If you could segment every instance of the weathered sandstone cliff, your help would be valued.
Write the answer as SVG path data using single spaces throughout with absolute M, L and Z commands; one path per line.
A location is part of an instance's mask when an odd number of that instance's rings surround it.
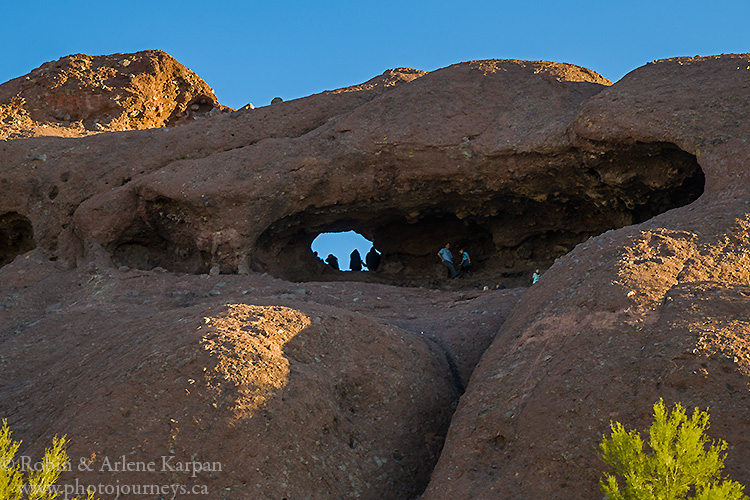
M 131 473 L 115 479 L 182 483 L 210 488 L 210 498 L 414 498 L 425 490 L 423 498 L 598 498 L 596 445 L 612 419 L 643 428 L 657 399 L 712 409 L 712 436 L 731 443 L 726 470 L 737 480 L 750 483 L 750 445 L 746 438 L 750 318 L 749 215 L 750 55 L 664 60 L 639 68 L 615 84 L 584 68 L 547 62 L 474 60 L 429 73 L 399 67 L 358 86 L 264 107 L 225 113 L 203 82 L 191 79 L 192 94 L 154 93 L 162 112 L 132 101 L 104 120 L 105 91 L 78 83 L 61 92 L 40 73 L 31 80 L 39 96 L 64 95 L 79 124 L 54 134 L 86 137 L 37 137 L 0 141 L 0 413 L 25 441 L 25 452 L 37 454 L 55 433 L 70 435 L 72 456 L 159 461 L 161 456 L 223 462 L 225 469 L 200 475 Z M 384 255 L 380 273 L 335 273 L 309 250 L 320 232 L 350 230 L 366 235 Z M 449 282 L 434 255 L 446 241 L 469 248 L 476 267 L 473 276 Z M 164 53 L 144 54 L 130 81 L 169 82 L 177 67 Z M 134 55 L 64 58 L 70 67 L 88 60 L 93 76 Z M 12 112 L 41 124 L 51 119 L 27 94 Z M 111 481 L 112 473 L 92 471 L 78 476 L 87 483 Z M 0 86 L 0 95 L 17 95 L 25 77 Z M 527 288 L 534 268 L 546 270 L 539 283 Z M 20 128 L 5 122 L 2 137 L 16 137 Z

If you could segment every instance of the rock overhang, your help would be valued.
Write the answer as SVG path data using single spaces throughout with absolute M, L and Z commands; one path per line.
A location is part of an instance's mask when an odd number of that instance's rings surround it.
M 419 166 L 437 161 L 435 152 L 403 158 L 394 153 L 382 164 L 367 168 L 364 158 L 346 157 L 355 167 L 343 167 L 336 178 L 316 178 L 316 173 L 328 171 L 341 158 L 288 159 L 305 165 L 295 169 L 296 184 L 283 184 L 289 177 L 266 175 L 269 185 L 263 189 L 251 185 L 260 180 L 250 175 L 236 175 L 239 169 L 226 168 L 232 188 L 221 189 L 227 182 L 205 174 L 183 197 L 158 186 L 171 176 L 164 173 L 117 188 L 118 196 L 109 195 L 99 202 L 117 209 L 106 239 L 98 240 L 113 253 L 117 264 L 140 268 L 162 267 L 177 272 L 204 273 L 217 266 L 221 272 L 264 271 L 285 279 L 300 281 L 331 278 L 329 271 L 313 254 L 309 245 L 321 232 L 354 230 L 371 240 L 383 256 L 383 270 L 378 279 L 398 284 L 428 284 L 435 278 L 435 252 L 447 242 L 469 249 L 478 267 L 494 277 L 527 273 L 537 267 L 546 267 L 577 244 L 604 231 L 644 221 L 657 214 L 692 202 L 703 192 L 704 175 L 694 156 L 669 143 L 587 144 L 583 147 L 569 147 L 553 154 L 529 153 L 487 156 L 475 155 L 448 175 L 425 174 Z M 442 153 L 444 162 L 456 161 L 461 152 L 449 149 Z M 193 174 L 203 168 L 200 161 L 193 163 Z
M 122 185 L 91 195 L 74 210 L 75 239 L 105 246 L 118 264 L 140 268 L 162 267 L 177 272 L 204 273 L 214 268 L 224 273 L 263 271 L 291 280 L 335 279 L 310 250 L 310 243 L 321 232 L 353 229 L 368 238 L 384 253 L 382 279 L 397 284 L 430 285 L 441 272 L 434 253 L 448 241 L 467 248 L 477 264 L 494 278 L 522 274 L 547 265 L 593 234 L 642 221 L 670 209 L 690 203 L 703 193 L 705 178 L 693 150 L 669 134 L 632 137 L 626 134 L 602 138 L 591 132 L 588 102 L 617 92 L 604 78 L 572 65 L 521 61 L 474 61 L 426 74 L 401 71 L 374 79 L 371 86 L 315 96 L 243 113 L 234 118 L 223 116 L 170 131 L 169 136 L 158 130 L 141 132 L 138 144 L 160 150 L 154 163 L 122 176 Z M 189 142 L 193 152 L 170 160 L 164 149 L 177 152 Z M 276 123 L 266 137 L 257 128 Z
M 367 237 L 383 255 L 383 268 L 379 278 L 390 277 L 395 282 L 426 283 L 435 276 L 436 251 L 450 241 L 457 251 L 462 246 L 470 251 L 477 268 L 495 276 L 529 273 L 536 267 L 546 267 L 577 244 L 605 231 L 644 221 L 658 214 L 694 201 L 703 191 L 704 175 L 694 156 L 668 143 L 630 145 L 600 144 L 589 150 L 571 148 L 553 155 L 524 154 L 478 160 L 466 169 L 472 175 L 427 179 L 396 175 L 391 182 L 399 194 L 398 207 L 392 198 L 371 199 L 323 207 L 310 207 L 273 222 L 259 237 L 255 249 L 256 257 L 263 268 L 285 279 L 318 279 L 329 272 L 309 250 L 311 241 L 321 232 L 353 230 Z

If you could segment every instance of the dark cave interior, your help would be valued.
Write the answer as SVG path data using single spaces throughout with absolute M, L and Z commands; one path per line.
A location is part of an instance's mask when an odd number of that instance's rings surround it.
M 34 231 L 31 221 L 27 218 L 15 212 L 9 212 L 0 216 L 0 267 L 12 262 L 16 256 L 23 254 L 35 248 L 36 244 L 34 237 Z
M 482 273 L 499 281 L 530 275 L 535 268 L 546 268 L 578 244 L 605 231 L 643 222 L 668 210 L 690 204 L 703 193 L 705 177 L 695 157 L 668 143 L 637 143 L 629 146 L 600 145 L 598 153 L 574 151 L 551 158 L 530 155 L 523 161 L 555 165 L 548 171 L 532 170 L 540 173 L 523 177 L 518 183 L 493 192 L 470 196 L 449 193 L 442 196 L 440 204 L 420 204 L 398 209 L 376 205 L 339 207 L 292 215 L 269 227 L 257 243 L 262 269 L 281 278 L 295 281 L 347 279 L 376 281 L 409 286 L 429 286 L 444 279 L 446 270 L 439 263 L 436 252 L 449 241 L 454 252 L 463 247 L 471 254 L 475 273 Z M 368 238 L 383 256 L 378 274 L 334 272 L 311 253 L 310 244 L 320 233 L 353 230 Z
M 453 249 L 465 248 L 473 259 L 475 275 L 516 286 L 514 279 L 530 275 L 534 269 L 545 269 L 579 243 L 608 230 L 639 223 L 672 209 L 690 204 L 703 194 L 705 178 L 695 156 L 669 143 L 637 143 L 625 145 L 597 144 L 589 150 L 574 149 L 552 155 L 532 154 L 488 159 L 485 172 L 500 171 L 512 164 L 521 175 L 490 189 L 448 190 L 446 181 L 421 181 L 413 186 L 403 183 L 401 198 L 319 207 L 285 216 L 270 225 L 253 244 L 248 244 L 249 269 L 292 281 L 360 280 L 407 286 L 433 286 L 445 280 L 445 268 L 438 262 L 437 251 L 450 241 Z M 191 209 L 174 200 L 158 199 L 144 207 L 139 218 L 111 249 L 116 264 L 143 269 L 163 268 L 173 272 L 206 273 L 216 262 L 205 252 L 198 251 Z M 325 265 L 311 250 L 311 243 L 321 233 L 353 230 L 370 240 L 382 255 L 382 264 L 377 273 L 338 272 Z M 220 267 L 223 273 L 239 272 L 236 263 Z M 421 196 L 402 196 L 411 190 Z

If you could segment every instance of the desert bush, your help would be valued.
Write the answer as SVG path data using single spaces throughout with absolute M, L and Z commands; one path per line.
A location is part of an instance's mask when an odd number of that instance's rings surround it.
M 614 469 L 615 473 L 624 479 L 624 487 L 619 483 L 615 475 L 606 473 L 600 483 L 605 499 L 612 500 L 743 500 L 749 498 L 743 494 L 744 486 L 734 481 L 721 479 L 727 443 L 721 440 L 712 443 L 704 433 L 709 427 L 709 413 L 695 408 L 691 416 L 687 417 L 685 409 L 678 402 L 670 413 L 661 400 L 654 405 L 654 419 L 648 431 L 649 439 L 648 445 L 649 451 L 644 451 L 644 444 L 638 431 L 627 431 L 620 422 L 611 422 L 611 437 L 603 436 L 599 452 L 600 458 Z
M 21 442 L 13 440 L 5 419 L 3 424 L 0 430 L 0 500 L 54 500 L 59 497 L 60 489 L 56 484 L 60 474 L 65 469 L 70 460 L 65 449 L 67 443 L 66 436 L 59 438 L 54 436 L 52 447 L 46 449 L 41 465 L 30 470 L 25 482 L 21 463 L 15 457 Z M 87 500 L 93 500 L 93 492 L 89 492 Z M 71 500 L 79 500 L 77 497 Z

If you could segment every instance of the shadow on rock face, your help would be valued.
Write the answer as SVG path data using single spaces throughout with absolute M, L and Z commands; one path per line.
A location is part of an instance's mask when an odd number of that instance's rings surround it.
M 159 267 L 175 272 L 182 272 L 199 274 L 208 272 L 208 260 L 198 249 L 191 232 L 192 218 L 188 210 L 177 202 L 164 198 L 160 198 L 143 206 L 140 216 L 127 232 L 121 236 L 114 246 L 112 253 L 113 263 L 147 271 Z
M 0 267 L 12 262 L 14 258 L 35 248 L 36 246 L 33 227 L 29 219 L 15 212 L 8 212 L 0 217 Z

